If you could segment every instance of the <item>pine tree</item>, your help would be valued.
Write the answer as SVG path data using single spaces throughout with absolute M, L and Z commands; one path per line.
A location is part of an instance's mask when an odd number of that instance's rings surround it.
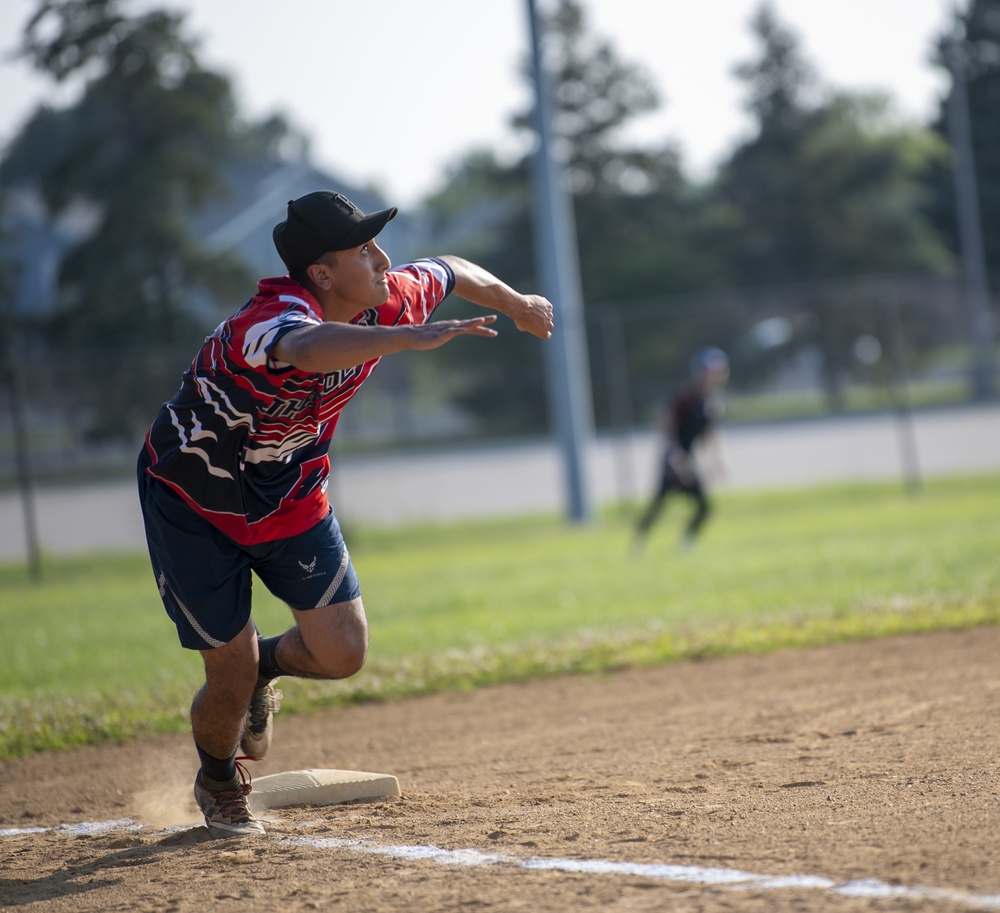
M 938 40 L 936 58 L 938 65 L 950 71 L 955 65 L 964 79 L 970 124 L 973 164 L 985 259 L 994 291 L 1000 288 L 1000 155 L 996 154 L 1000 146 L 1000 0 L 972 0 L 968 7 Z M 951 161 L 942 161 L 930 170 L 927 181 L 933 195 L 929 209 L 932 219 L 957 256 L 959 251 L 955 187 Z M 943 101 L 933 127 L 949 144 L 955 140 L 950 136 L 948 110 L 954 92 L 964 89 L 953 84 Z

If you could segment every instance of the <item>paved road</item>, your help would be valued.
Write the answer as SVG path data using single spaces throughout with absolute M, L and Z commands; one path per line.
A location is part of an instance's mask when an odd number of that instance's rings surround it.
M 874 481 L 1000 470 L 1000 405 L 920 412 L 909 425 L 887 415 L 730 427 L 723 431 L 729 474 L 718 488 L 743 489 L 779 488 L 837 481 Z M 566 498 L 560 453 L 553 444 L 535 443 L 455 448 L 446 451 L 345 458 L 336 462 L 330 488 L 338 515 L 346 524 L 354 520 L 383 524 L 420 520 L 441 520 L 563 510 Z M 52 554 L 145 547 L 132 480 L 76 488 L 48 487 L 34 493 L 37 524 L 43 550 Z M 597 440 L 588 452 L 586 463 L 594 505 L 645 497 L 655 481 L 659 443 L 653 434 L 635 434 L 623 440 Z M 0 561 L 26 557 L 23 508 L 17 493 L 0 494 Z

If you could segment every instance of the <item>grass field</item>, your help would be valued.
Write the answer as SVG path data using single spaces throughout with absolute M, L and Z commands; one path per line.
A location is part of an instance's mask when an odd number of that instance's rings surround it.
M 761 651 L 902 632 L 1000 622 L 1000 476 L 930 480 L 919 494 L 906 494 L 899 486 L 873 485 L 722 495 L 700 546 L 682 555 L 672 546 L 689 505 L 673 502 L 642 555 L 630 553 L 630 511 L 614 512 L 585 527 L 572 527 L 553 517 L 391 529 L 350 528 L 345 531 L 362 584 L 372 635 L 369 663 L 360 675 L 346 682 L 284 681 L 286 714 L 344 702 L 385 698 L 567 672 L 593 672 L 736 651 Z M 0 566 L 0 758 L 187 727 L 187 706 L 201 679 L 200 657 L 178 647 L 172 626 L 162 610 L 144 551 L 45 562 L 43 583 L 31 584 L 25 566 Z M 262 632 L 276 633 L 288 625 L 288 613 L 258 584 L 254 616 Z

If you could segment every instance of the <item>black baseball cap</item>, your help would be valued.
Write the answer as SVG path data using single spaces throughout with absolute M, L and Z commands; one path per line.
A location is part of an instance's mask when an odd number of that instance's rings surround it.
M 367 215 L 343 195 L 332 191 L 316 191 L 288 202 L 287 218 L 275 226 L 271 235 L 278 253 L 291 274 L 316 262 L 324 253 L 357 247 L 374 238 L 397 213 L 397 208 L 386 209 Z

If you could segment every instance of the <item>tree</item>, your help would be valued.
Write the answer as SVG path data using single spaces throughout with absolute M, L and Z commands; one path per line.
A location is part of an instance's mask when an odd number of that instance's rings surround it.
M 822 92 L 814 73 L 802 57 L 793 35 L 779 23 L 769 5 L 761 6 L 751 25 L 761 44 L 760 58 L 736 68 L 746 87 L 746 106 L 756 118 L 755 136 L 735 149 L 721 169 L 716 192 L 733 217 L 733 237 L 728 256 L 734 280 L 741 285 L 827 279 L 942 266 L 949 262 L 935 233 L 921 213 L 923 172 L 944 150 L 926 131 L 898 122 L 885 96 Z
M 189 232 L 189 216 L 194 208 L 223 192 L 222 165 L 235 151 L 239 134 L 251 133 L 259 145 L 274 143 L 275 124 L 248 129 L 238 126 L 229 80 L 199 66 L 192 41 L 183 35 L 181 16 L 156 10 L 130 18 L 124 15 L 121 0 L 45 0 L 30 21 L 23 37 L 22 52 L 36 67 L 58 81 L 82 81 L 80 101 L 62 110 L 40 107 L 7 151 L 0 173 L 4 185 L 28 185 L 40 194 L 53 218 L 73 204 L 84 204 L 93 216 L 93 229 L 70 250 L 60 265 L 55 316 L 43 329 L 50 344 L 79 347 L 190 343 L 204 335 L 204 317 L 196 311 L 218 296 L 243 293 L 250 278 L 240 262 L 203 250 Z M 132 422 L 148 418 L 149 403 L 143 401 L 134 374 L 126 381 L 109 367 L 108 386 L 94 432 L 127 431 Z M 163 397 L 158 387 L 150 396 Z
M 728 214 L 726 229 L 717 236 L 733 282 L 743 286 L 810 282 L 947 268 L 952 261 L 924 213 L 925 193 L 922 179 L 931 163 L 943 157 L 943 147 L 928 131 L 897 121 L 885 96 L 824 92 L 800 51 L 794 35 L 779 22 L 769 4 L 762 5 L 751 23 L 760 45 L 760 55 L 735 71 L 746 87 L 746 106 L 756 119 L 755 135 L 735 149 L 721 169 L 715 190 L 717 205 Z M 823 354 L 828 391 L 834 406 L 839 402 L 839 377 L 854 339 L 871 330 L 865 317 L 830 300 L 815 313 L 816 342 Z
M 935 62 L 949 72 L 954 64 L 964 79 L 969 114 L 974 172 L 985 259 L 993 290 L 1000 288 L 1000 163 L 996 151 L 1000 146 L 1000 0 L 971 0 L 967 8 L 937 41 Z M 959 251 L 954 179 L 951 160 L 937 161 L 926 177 L 932 196 L 928 209 L 934 223 L 955 253 Z M 950 145 L 953 141 L 949 129 L 948 109 L 957 88 L 953 83 L 941 104 L 932 128 Z M 950 60 L 950 47 L 954 41 L 955 60 Z
M 584 306 L 589 316 L 596 316 L 602 303 L 689 290 L 718 282 L 721 272 L 700 239 L 703 196 L 685 179 L 676 149 L 668 142 L 657 148 L 643 148 L 629 143 L 624 130 L 634 119 L 657 108 L 660 97 L 643 69 L 623 61 L 608 42 L 591 34 L 582 6 L 577 0 L 559 0 L 549 15 L 542 15 L 544 53 L 553 91 L 553 130 L 557 155 L 562 157 L 574 204 Z M 479 212 L 483 217 L 469 236 L 475 246 L 461 246 L 458 251 L 477 258 L 516 285 L 535 286 L 529 157 L 505 166 L 490 155 L 475 151 L 449 177 L 444 191 L 426 202 L 432 213 Z M 492 378 L 480 373 L 464 387 L 462 402 L 497 428 L 532 428 L 544 428 L 545 417 L 540 358 L 529 340 L 511 341 Z M 516 114 L 512 124 L 520 131 L 534 130 L 531 110 Z M 459 361 L 466 355 L 455 350 L 444 357 Z
M 591 192 L 631 192 L 650 187 L 652 165 L 648 152 L 623 146 L 620 137 L 621 128 L 637 117 L 656 109 L 660 102 L 657 91 L 641 68 L 621 61 L 610 43 L 589 33 L 585 13 L 577 0 L 560 0 L 550 15 L 542 17 L 545 66 L 553 77 L 553 133 L 559 148 L 555 154 L 563 160 L 571 188 L 576 195 Z M 528 110 L 513 117 L 514 128 L 534 131 L 534 111 Z M 532 74 L 526 66 L 524 76 L 531 82 Z

